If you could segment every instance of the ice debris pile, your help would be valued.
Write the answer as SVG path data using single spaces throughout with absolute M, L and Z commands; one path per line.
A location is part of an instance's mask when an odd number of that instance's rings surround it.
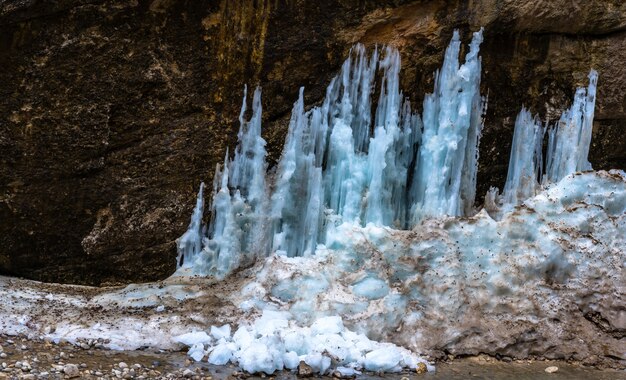
M 351 316 L 359 320 L 360 332 L 385 339 L 399 325 L 416 327 L 424 317 L 423 313 L 410 307 L 432 301 L 431 291 L 442 298 L 429 307 L 445 309 L 452 304 L 451 313 L 465 304 L 459 297 L 463 286 L 476 286 L 477 277 L 484 281 L 483 287 L 495 294 L 509 287 L 508 280 L 522 276 L 502 266 L 509 258 L 502 257 L 503 250 L 519 256 L 514 268 L 526 268 L 529 262 L 561 262 L 567 253 L 548 235 L 541 248 L 526 242 L 542 240 L 536 231 L 515 224 L 510 219 L 519 204 L 574 172 L 592 168 L 587 160 L 591 134 L 597 74 L 591 70 L 589 87 L 578 89 L 573 104 L 553 127 L 544 125 L 524 107 L 516 120 L 509 170 L 503 193 L 493 188 L 486 197 L 486 209 L 463 231 L 440 226 L 444 218 L 475 215 L 476 176 L 479 142 L 487 100 L 480 95 L 481 60 L 478 54 L 483 30 L 474 33 L 463 65 L 459 61 L 461 41 L 456 31 L 445 53 L 443 66 L 435 75 L 434 92 L 426 95 L 421 116 L 413 110 L 399 87 L 400 59 L 398 51 L 390 47 L 374 51 L 369 59 L 363 46 L 355 45 L 337 77 L 331 81 L 322 104 L 305 111 L 302 88 L 293 108 L 282 155 L 276 167 L 267 173 L 265 142 L 261 136 L 261 92 L 258 87 L 253 96 L 251 117 L 247 120 L 247 92 L 241 110 L 239 140 L 232 160 L 227 150 L 224 163 L 216 167 L 209 224 L 202 226 L 204 193 L 202 185 L 189 229 L 180 239 L 177 276 L 197 275 L 221 278 L 266 258 L 264 268 L 244 291 L 240 307 L 245 310 L 290 309 L 296 322 L 306 327 L 316 323 L 317 317 Z M 240 327 L 241 334 L 216 342 L 214 338 L 192 345 L 191 356 L 208 355 L 214 362 L 231 361 L 245 367 L 247 351 L 265 344 L 268 363 L 249 365 L 257 370 L 291 368 L 296 353 L 300 359 L 312 357 L 333 346 L 331 340 L 311 351 L 286 348 L 285 333 L 300 328 L 289 321 L 290 330 L 268 334 Z M 361 356 L 334 360 L 338 365 L 349 363 L 354 368 L 370 368 L 363 350 Z M 380 91 L 376 109 L 372 112 L 372 96 L 377 85 Z M 404 343 L 419 350 L 419 334 Z M 528 215 L 527 224 L 541 230 L 542 224 Z M 302 344 L 313 344 L 317 338 L 307 332 Z M 545 165 L 542 152 L 547 128 L 548 139 Z M 386 371 L 410 364 L 400 360 Z M 244 333 L 252 337 L 244 344 L 239 339 Z M 351 333 L 347 330 L 340 334 L 343 343 Z M 323 373 L 325 365 L 314 366 Z
M 405 368 L 415 369 L 419 366 L 432 370 L 432 366 L 409 350 L 387 343 L 380 343 L 370 340 L 363 334 L 358 334 L 346 328 L 341 318 L 336 316 L 319 318 L 309 327 L 300 327 L 293 321 L 289 312 L 284 312 L 265 310 L 262 316 L 250 325 L 242 325 L 231 335 L 230 325 L 211 327 L 209 335 L 204 331 L 192 332 L 173 338 L 177 342 L 190 346 L 189 354 L 194 360 L 199 361 L 206 356 L 209 363 L 219 365 L 235 362 L 244 370 L 250 373 L 262 373 L 271 374 L 284 368 L 294 370 L 302 362 L 311 367 L 314 372 L 324 374 L 332 368 L 345 376 L 359 374 L 360 370 L 375 371 L 397 372 Z

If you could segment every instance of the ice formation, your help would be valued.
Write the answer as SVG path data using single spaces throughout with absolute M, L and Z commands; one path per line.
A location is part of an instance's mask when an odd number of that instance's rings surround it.
M 438 216 L 442 215 L 459 216 L 470 214 L 474 206 L 478 157 L 478 146 L 482 125 L 482 116 L 485 104 L 479 93 L 480 89 L 481 62 L 478 54 L 483 31 L 474 34 L 465 63 L 459 67 L 458 58 L 461 43 L 457 31 L 446 51 L 442 69 L 436 76 L 435 93 L 425 96 L 423 120 L 424 126 L 418 161 L 410 196 L 415 202 L 411 204 L 413 217 L 418 221 L 425 216 Z
M 537 117 L 533 117 L 530 111 L 523 107 L 516 119 L 511 152 L 507 176 L 502 197 L 503 204 L 514 206 L 535 195 L 540 187 L 540 182 L 542 166 L 542 154 L 544 133 L 544 129 Z
M 546 162 L 544 167 L 542 155 L 545 129 L 536 117 L 532 116 L 529 110 L 523 108 L 516 118 L 507 178 L 502 195 L 498 194 L 497 189 L 491 189 L 486 197 L 486 204 L 492 204 L 491 208 L 501 208 L 506 211 L 535 195 L 543 185 L 557 182 L 567 175 L 580 171 L 591 170 L 591 165 L 587 158 L 591 139 L 598 73 L 592 69 L 589 74 L 589 87 L 576 89 L 573 105 L 563 113 L 556 125 L 550 127 L 548 131 Z
M 465 225 L 453 217 L 474 215 L 478 150 L 486 101 L 480 94 L 481 61 L 478 54 L 483 30 L 474 34 L 463 64 L 459 62 L 461 42 L 456 31 L 435 77 L 434 92 L 425 96 L 421 118 L 403 96 L 399 86 L 400 58 L 398 51 L 389 47 L 374 51 L 369 59 L 362 45 L 354 46 L 337 77 L 330 82 L 323 103 L 306 111 L 302 87 L 294 105 L 281 157 L 272 173 L 267 173 L 265 142 L 261 136 L 261 92 L 255 90 L 251 120 L 245 120 L 246 95 L 241 109 L 239 141 L 232 161 L 227 151 L 223 166 L 216 168 L 210 221 L 205 233 L 201 227 L 202 185 L 189 229 L 179 241 L 179 268 L 175 276 L 192 274 L 222 278 L 239 269 L 263 262 L 253 280 L 241 290 L 240 310 L 262 316 L 252 325 L 241 325 L 232 337 L 224 332 L 218 338 L 202 332 L 179 338 L 190 347 L 190 356 L 217 364 L 236 363 L 246 371 L 271 373 L 304 361 L 322 374 L 332 365 L 343 368 L 390 371 L 417 365 L 418 357 L 399 347 L 372 342 L 364 336 L 389 339 L 400 326 L 417 333 L 401 342 L 417 351 L 424 348 L 418 331 L 429 326 L 424 308 L 453 315 L 470 301 L 459 297 L 465 287 L 479 288 L 481 298 L 505 293 L 525 282 L 537 285 L 532 277 L 549 270 L 552 277 L 568 279 L 574 267 L 590 269 L 579 255 L 588 248 L 584 238 L 570 236 L 583 251 L 570 250 L 559 243 L 564 234 L 547 227 L 551 223 L 563 223 L 583 232 L 601 229 L 589 223 L 589 218 L 610 219 L 624 214 L 626 201 L 605 189 L 621 190 L 610 179 L 570 175 L 591 168 L 587 158 L 591 136 L 597 72 L 591 70 L 589 87 L 578 89 L 572 107 L 564 112 L 558 124 L 549 129 L 545 169 L 543 164 L 544 126 L 523 107 L 516 120 L 508 173 L 502 196 L 493 188 L 486 198 L 491 215 L 481 211 Z M 316 326 L 334 321 L 338 331 L 316 333 Z M 380 87 L 376 110 L 372 112 L 372 98 L 376 85 Z M 358 329 L 354 332 L 343 327 L 344 320 Z M 548 183 L 553 187 L 535 197 Z M 622 180 L 624 173 L 611 173 Z
M 475 194 L 478 147 L 485 101 L 480 95 L 480 59 L 478 55 L 483 30 L 474 34 L 464 65 L 459 63 L 461 41 L 456 31 L 445 55 L 442 70 L 436 73 L 434 93 L 425 96 L 423 117 L 412 111 L 409 101 L 403 97 L 399 84 L 400 58 L 398 51 L 390 47 L 374 51 L 369 59 L 363 46 L 356 45 L 342 67 L 340 74 L 330 82 L 323 104 L 306 112 L 302 88 L 293 108 L 282 156 L 275 170 L 273 183 L 266 183 L 265 142 L 261 136 L 260 88 L 255 92 L 251 121 L 244 120 L 246 101 L 245 95 L 240 118 L 239 142 L 232 161 L 226 153 L 224 165 L 216 169 L 210 221 L 201 251 L 196 251 L 198 231 L 195 212 L 189 233 L 179 240 L 179 274 L 197 274 L 221 277 L 274 251 L 291 257 L 312 255 L 339 224 L 348 223 L 360 225 L 391 226 L 402 229 L 414 226 L 425 218 L 445 215 L 458 216 L 472 214 Z M 381 86 L 377 106 L 372 119 L 372 97 L 376 85 Z M 382 71 L 381 83 L 376 82 L 376 71 Z
M 553 350 L 555 344 L 564 345 L 573 357 L 585 357 L 596 348 L 617 357 L 623 354 L 618 340 L 609 348 L 595 340 L 598 334 L 583 316 L 598 313 L 618 324 L 624 297 L 622 286 L 626 247 L 626 175 L 623 171 L 572 173 L 496 220 L 483 211 L 470 218 L 441 217 L 428 219 L 412 230 L 400 230 L 368 224 L 365 228 L 356 223 L 342 223 L 328 235 L 326 246 L 319 246 L 315 255 L 300 257 L 273 255 L 250 269 L 241 291 L 231 299 L 245 315 L 262 317 L 240 325 L 252 338 L 241 344 L 234 339 L 207 339 L 201 343 L 189 341 L 190 355 L 218 363 L 226 360 L 259 371 L 275 368 L 281 361 L 287 369 L 296 360 L 287 347 L 292 333 L 302 334 L 296 355 L 307 363 L 330 363 L 331 368 L 338 366 L 365 370 L 373 368 L 367 361 L 381 352 L 378 343 L 371 343 L 365 351 L 359 343 L 365 336 L 380 341 L 391 341 L 418 353 L 427 352 L 434 346 L 461 353 L 504 352 L 514 357 L 525 357 L 534 353 Z M 345 328 L 339 335 L 323 340 L 316 336 L 314 327 L 322 321 L 338 321 L 339 316 Z M 389 355 L 379 359 L 385 363 L 399 363 L 401 348 L 380 343 Z M 348 362 L 338 360 L 333 350 L 346 348 L 362 350 Z M 249 347 L 253 352 L 270 352 L 262 363 L 243 360 Z M 348 339 L 345 334 L 365 334 L 362 338 Z M 398 368 L 390 364 L 376 368 L 386 370 Z M 312 364 L 318 370 L 326 370 L 326 365 Z M 576 315 L 584 322 L 576 326 Z M 205 330 L 194 333 L 206 336 Z
M 188 231 L 178 241 L 179 256 L 178 260 L 179 274 L 186 275 L 215 273 L 216 274 L 227 274 L 241 265 L 252 263 L 258 254 L 266 254 L 269 248 L 268 237 L 265 231 L 267 227 L 268 195 L 266 182 L 265 141 L 261 136 L 261 91 L 258 87 L 254 93 L 252 104 L 252 115 L 249 121 L 245 119 L 247 90 L 244 90 L 244 100 L 239 119 L 240 127 L 234 159 L 229 161 L 228 149 L 223 166 L 217 165 L 213 186 L 213 199 L 211 205 L 211 218 L 204 235 L 201 226 L 203 204 L 202 200 L 204 184 L 201 184 L 197 204 L 194 210 Z
M 595 70 L 591 70 L 589 77 L 589 86 L 585 88 L 578 88 L 571 108 L 565 111 L 557 124 L 548 132 L 549 136 L 545 180 L 555 183 L 567 175 L 577 171 L 590 170 L 591 166 L 587 159 L 591 140 L 598 74 Z

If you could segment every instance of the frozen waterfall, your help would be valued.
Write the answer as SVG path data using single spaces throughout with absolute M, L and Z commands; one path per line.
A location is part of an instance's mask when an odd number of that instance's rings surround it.
M 436 74 L 435 93 L 425 96 L 423 117 L 424 129 L 420 147 L 419 159 L 410 195 L 414 200 L 412 214 L 416 221 L 428 216 L 438 216 L 442 215 L 459 216 L 471 213 L 474 205 L 478 156 L 478 146 L 482 125 L 482 116 L 486 101 L 480 96 L 481 59 L 478 55 L 483 30 L 474 34 L 465 63 L 459 67 L 458 58 L 461 42 L 456 31 L 448 48 L 447 48 L 442 69 Z
M 266 182 L 266 142 L 261 136 L 261 91 L 258 87 L 254 93 L 252 104 L 252 115 L 249 121 L 245 119 L 247 99 L 247 88 L 244 92 L 244 99 L 239 119 L 240 123 L 238 142 L 233 160 L 229 160 L 229 153 L 227 149 L 223 165 L 217 165 L 214 176 L 211 209 L 211 219 L 203 236 L 200 226 L 203 206 L 202 199 L 203 183 L 198 196 L 198 200 L 189 229 L 179 240 L 178 274 L 204 275 L 211 274 L 218 276 L 229 273 L 241 265 L 252 263 L 258 255 L 266 255 L 271 247 L 267 234 L 269 200 Z
M 425 95 L 422 116 L 413 110 L 400 89 L 400 54 L 392 47 L 376 49 L 369 57 L 363 45 L 355 45 L 340 72 L 331 82 L 322 103 L 307 110 L 302 87 L 292 110 L 288 130 L 280 160 L 268 175 L 265 142 L 261 136 L 261 90 L 257 88 L 252 99 L 252 117 L 246 121 L 247 97 L 244 91 L 237 146 L 232 161 L 227 151 L 223 166 L 218 166 L 215 173 L 210 221 L 205 229 L 201 227 L 202 203 L 202 187 L 189 229 L 179 241 L 179 274 L 213 275 L 220 278 L 271 253 L 292 257 L 313 255 L 321 248 L 333 249 L 334 237 L 342 225 L 385 227 L 397 229 L 418 228 L 424 219 L 445 216 L 468 216 L 474 213 L 478 150 L 487 98 L 480 95 L 481 65 L 479 50 L 482 39 L 482 30 L 473 34 L 464 63 L 460 63 L 461 40 L 456 30 L 445 53 L 442 68 L 435 73 L 434 93 Z M 579 89 L 571 109 L 564 113 L 558 125 L 550 130 L 544 181 L 555 181 L 574 171 L 591 168 L 586 159 L 590 140 L 597 74 L 592 70 L 589 89 Z M 525 108 L 516 120 L 509 171 L 502 196 L 494 189 L 486 199 L 509 208 L 534 195 L 540 189 L 544 127 Z M 373 93 L 379 94 L 373 111 Z
M 544 177 L 544 181 L 556 182 L 567 175 L 578 171 L 591 170 L 591 166 L 587 159 L 591 140 L 598 74 L 595 70 L 591 70 L 589 77 L 589 86 L 585 88 L 578 88 L 571 108 L 564 112 L 556 126 L 549 130 L 546 172 Z
M 539 121 L 537 117 L 533 117 L 530 111 L 523 107 L 516 119 L 508 170 L 507 177 L 501 201 L 506 205 L 514 206 L 535 195 L 540 187 L 541 170 L 543 165 L 542 160 L 543 139 L 545 133 L 545 129 Z
M 559 121 L 548 129 L 548 136 L 545 173 L 543 171 L 543 146 L 546 129 L 526 108 L 522 108 L 516 120 L 507 177 L 503 193 L 499 195 L 497 189 L 491 189 L 486 197 L 486 205 L 492 205 L 491 208 L 500 208 L 505 211 L 536 195 L 540 189 L 542 184 L 556 183 L 566 176 L 578 171 L 591 170 L 591 165 L 587 159 L 591 139 L 598 73 L 592 69 L 589 74 L 589 87 L 577 89 L 572 106 L 563 112 Z

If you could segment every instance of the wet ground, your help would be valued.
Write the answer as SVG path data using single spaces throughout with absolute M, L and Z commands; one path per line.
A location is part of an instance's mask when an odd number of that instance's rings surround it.
M 250 376 L 241 372 L 234 366 L 212 366 L 205 363 L 196 363 L 189 360 L 184 352 L 118 351 L 104 349 L 99 341 L 83 343 L 83 348 L 65 343 L 58 344 L 40 339 L 30 339 L 0 335 L 0 379 L 62 379 L 71 378 L 102 379 L 170 379 L 177 378 L 231 380 L 244 378 L 276 380 L 293 379 L 298 377 L 296 373 L 283 371 L 273 376 Z M 626 370 L 599 369 L 558 361 L 514 361 L 508 362 L 498 361 L 488 357 L 473 357 L 438 363 L 436 372 L 421 374 L 409 372 L 379 376 L 375 374 L 358 375 L 358 379 L 371 380 L 383 378 L 391 380 L 463 380 L 467 379 L 512 380 L 613 380 L 626 379 Z M 549 367 L 557 367 L 558 371 L 551 373 L 544 371 Z

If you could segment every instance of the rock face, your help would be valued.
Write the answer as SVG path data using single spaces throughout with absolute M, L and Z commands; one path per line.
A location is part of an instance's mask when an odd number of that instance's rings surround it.
M 0 272 L 42 280 L 100 285 L 110 283 L 156 280 L 174 271 L 175 240 L 185 229 L 200 179 L 210 183 L 213 166 L 222 159 L 226 148 L 234 144 L 243 85 L 263 85 L 264 127 L 272 161 L 279 156 L 291 105 L 296 99 L 299 86 L 304 86 L 307 105 L 322 99 L 326 85 L 353 44 L 393 44 L 400 49 L 403 62 L 403 90 L 419 105 L 424 93 L 432 90 L 433 71 L 441 64 L 444 49 L 456 27 L 468 38 L 469 32 L 485 26 L 485 41 L 482 47 L 484 92 L 491 95 L 481 147 L 478 194 L 504 183 L 514 120 L 522 104 L 553 122 L 568 105 L 576 86 L 586 84 L 586 76 L 592 66 L 601 74 L 590 159 L 595 169 L 626 168 L 626 4 L 621 0 L 494 0 L 462 1 L 271 1 L 109 0 L 98 2 L 83 0 L 38 1 L 32 0 L 0 0 L 0 245 Z

